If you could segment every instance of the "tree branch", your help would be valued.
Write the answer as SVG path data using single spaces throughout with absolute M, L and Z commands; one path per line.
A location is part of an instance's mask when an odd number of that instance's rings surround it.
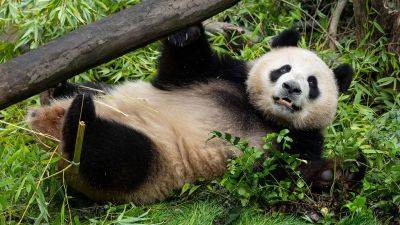
M 37 49 L 29 52 L 0 65 L 0 110 L 26 98 L 41 92 L 63 81 L 88 69 L 101 64 L 147 44 L 187 26 L 204 20 L 234 5 L 240 0 L 144 0 L 139 4 L 102 19 L 96 22 L 80 28 Z
M 331 19 L 329 27 L 329 33 L 332 37 L 334 39 L 330 39 L 329 43 L 329 47 L 332 49 L 336 49 L 337 35 L 337 30 L 340 18 L 341 15 L 347 3 L 347 0 L 339 0 L 333 12 L 332 13 Z

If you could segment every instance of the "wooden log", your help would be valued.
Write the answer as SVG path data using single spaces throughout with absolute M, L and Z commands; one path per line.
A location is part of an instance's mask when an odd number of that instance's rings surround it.
M 240 0 L 143 0 L 139 4 L 102 19 L 96 22 L 80 28 L 43 46 L 10 60 L 0 65 L 0 110 L 31 96 L 41 92 L 88 69 L 101 64 L 154 41 L 187 26 L 204 20 L 236 4 Z

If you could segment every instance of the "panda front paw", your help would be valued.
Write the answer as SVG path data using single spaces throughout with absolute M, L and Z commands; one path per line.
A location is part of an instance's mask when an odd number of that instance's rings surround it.
M 336 168 L 334 160 L 332 159 L 323 160 L 311 162 L 302 172 L 306 179 L 311 185 L 313 192 L 329 191 L 333 185 L 340 186 L 345 189 L 351 189 L 355 188 L 360 184 L 361 184 L 366 172 L 366 161 L 365 157 L 361 154 L 357 159 L 355 164 L 353 161 L 349 162 L 340 162 L 337 166 L 339 167 Z
M 192 26 L 184 29 L 174 34 L 167 37 L 166 41 L 170 46 L 179 47 L 184 47 L 194 42 L 199 39 L 202 35 L 203 31 L 203 29 L 201 25 L 195 25 L 197 26 Z

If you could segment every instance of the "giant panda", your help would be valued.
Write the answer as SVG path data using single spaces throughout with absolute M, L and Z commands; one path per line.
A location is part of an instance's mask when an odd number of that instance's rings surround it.
M 293 141 L 290 152 L 309 162 L 310 167 L 304 170 L 308 177 L 321 177 L 327 180 L 332 179 L 325 171 L 326 162 L 321 156 L 323 145 L 323 131 L 332 121 L 335 115 L 339 93 L 347 90 L 352 79 L 352 68 L 344 64 L 332 70 L 313 52 L 297 47 L 300 36 L 296 30 L 287 30 L 272 39 L 271 51 L 251 62 L 240 61 L 227 55 L 218 56 L 211 48 L 201 25 L 194 25 L 166 38 L 163 43 L 157 75 L 151 82 L 132 81 L 116 86 L 104 88 L 98 86 L 100 90 L 68 88 L 48 105 L 28 111 L 27 122 L 31 128 L 55 137 L 61 140 L 60 152 L 62 156 L 59 167 L 63 169 L 69 165 L 73 155 L 79 121 L 84 121 L 86 125 L 79 170 L 67 169 L 65 176 L 68 184 L 91 199 L 101 202 L 107 201 L 119 203 L 133 202 L 147 204 L 166 199 L 172 192 L 188 182 L 193 182 L 200 178 L 211 180 L 225 173 L 227 160 L 242 153 L 223 141 L 217 139 L 207 140 L 211 131 L 216 130 L 247 139 L 253 145 L 262 146 L 261 138 L 267 133 L 289 128 Z

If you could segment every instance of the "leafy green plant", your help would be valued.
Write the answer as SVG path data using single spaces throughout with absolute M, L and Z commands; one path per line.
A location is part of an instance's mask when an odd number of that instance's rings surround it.
M 269 133 L 263 139 L 265 143 L 262 149 L 250 145 L 245 141 L 243 141 L 239 138 L 226 133 L 217 132 L 217 131 L 212 132 L 212 138 L 218 137 L 226 141 L 242 151 L 243 154 L 239 157 L 229 160 L 228 169 L 220 183 L 224 187 L 231 193 L 238 198 L 243 206 L 249 204 L 250 200 L 256 200 L 261 201 L 267 204 L 273 204 L 291 201 L 296 201 L 304 199 L 308 189 L 305 183 L 301 178 L 296 170 L 302 161 L 294 155 L 291 155 L 283 151 L 276 150 L 273 144 L 274 141 L 282 145 L 284 150 L 290 147 L 292 140 L 288 135 L 289 130 L 283 130 L 279 133 Z M 291 176 L 282 180 L 274 178 L 274 174 L 278 170 L 286 169 Z
M 335 223 L 339 218 L 347 217 L 338 224 L 378 224 L 370 217 L 371 213 L 383 223 L 397 223 L 400 213 L 399 199 L 400 175 L 399 141 L 400 137 L 400 100 L 399 89 L 400 63 L 396 54 L 387 51 L 389 40 L 382 32 L 382 28 L 373 20 L 368 21 L 365 38 L 358 43 L 354 39 L 354 23 L 351 0 L 346 6 L 349 16 L 343 15 L 339 25 L 338 50 L 327 49 L 329 19 L 333 3 L 324 1 L 275 0 L 242 0 L 239 5 L 215 16 L 214 20 L 228 22 L 247 29 L 260 38 L 257 43 L 246 42 L 238 49 L 234 49 L 237 33 L 229 37 L 219 34 L 213 34 L 210 39 L 216 51 L 229 54 L 243 60 L 252 60 L 269 50 L 269 39 L 280 30 L 294 26 L 304 28 L 301 46 L 315 51 L 332 67 L 342 62 L 351 64 L 356 73 L 349 92 L 341 96 L 336 120 L 326 131 L 325 155 L 329 157 L 338 157 L 351 162 L 358 153 L 363 152 L 367 160 L 367 173 L 360 191 L 347 193 L 345 200 L 339 204 L 339 213 L 326 206 L 327 213 L 321 223 Z M 189 184 L 179 200 L 154 205 L 149 208 L 131 205 L 75 206 L 70 201 L 77 200 L 66 194 L 62 174 L 56 174 L 57 156 L 51 154 L 58 144 L 45 140 L 37 141 L 37 137 L 29 131 L 23 121 L 27 108 L 39 105 L 37 96 L 0 112 L 0 224 L 34 224 L 117 224 L 119 215 L 125 218 L 150 218 L 139 223 L 152 223 L 181 224 L 189 222 L 193 224 L 211 224 L 226 206 L 221 201 L 243 198 L 246 205 L 236 224 L 301 224 L 292 218 L 277 218 L 264 215 L 263 210 L 248 205 L 265 197 L 256 193 L 267 193 L 259 178 L 252 176 L 256 173 L 250 165 L 254 158 L 262 159 L 262 154 L 271 150 L 247 148 L 248 153 L 244 153 L 250 162 L 244 161 L 232 172 L 238 176 L 226 175 L 232 184 L 231 195 L 220 194 L 218 188 L 197 188 L 198 184 Z M 137 0 L 39 0 L 0 0 L 0 62 L 4 62 L 22 53 L 46 43 L 71 31 L 138 2 Z M 71 78 L 73 82 L 92 81 L 116 83 L 131 79 L 149 79 L 155 74 L 158 43 L 155 43 Z M 268 200 L 280 202 L 284 199 L 294 199 L 298 202 L 310 201 L 307 192 L 302 200 L 292 192 L 287 193 L 287 186 L 296 186 L 296 181 L 288 180 L 291 184 L 272 182 L 275 196 L 266 196 Z M 248 184 L 240 196 L 236 186 L 240 182 Z M 377 12 L 368 8 L 370 19 L 379 16 Z M 320 4 L 313 10 L 309 10 L 308 4 Z M 200 202 L 195 199 L 200 196 L 206 196 Z M 251 180 L 259 180 L 254 186 Z M 296 187 L 300 194 L 303 189 Z M 149 214 L 139 217 L 149 210 Z M 308 214 L 301 218 L 310 218 Z

